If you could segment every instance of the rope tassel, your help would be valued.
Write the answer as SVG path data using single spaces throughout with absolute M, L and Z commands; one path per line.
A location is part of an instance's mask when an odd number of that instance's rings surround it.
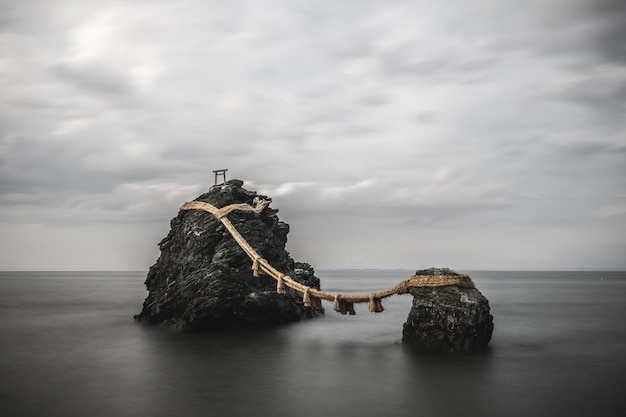
M 342 312 L 342 305 L 343 304 L 340 300 L 340 295 L 335 295 L 334 297 L 333 306 L 333 310 L 341 314 L 344 314 L 345 316 L 345 312 L 346 311 Z
M 372 294 L 370 294 L 369 301 L 369 311 L 372 312 L 376 312 L 376 313 L 384 311 L 380 298 L 376 297 Z
M 252 268 L 254 277 L 259 277 L 260 273 L 259 268 L 259 257 L 255 257 L 253 261 Z
M 284 280 L 282 276 L 280 276 L 277 281 L 277 293 L 280 294 L 288 294 L 289 290 L 288 289 L 284 282 Z
M 312 303 L 310 295 L 310 288 L 307 287 L 304 292 L 303 297 L 303 303 L 305 307 L 312 307 Z
M 322 301 L 321 299 L 317 297 L 311 296 L 312 307 L 315 309 L 319 310 L 323 310 Z
M 345 308 L 348 314 L 351 315 L 356 315 L 355 309 L 354 308 L 354 304 L 352 303 L 347 303 L 346 301 L 345 306 Z
M 349 303 L 343 300 L 340 299 L 341 295 L 335 295 L 334 297 L 333 308 L 334 310 L 342 315 L 346 315 L 347 314 L 352 315 L 356 315 L 356 313 L 354 309 L 354 305 L 353 303 Z

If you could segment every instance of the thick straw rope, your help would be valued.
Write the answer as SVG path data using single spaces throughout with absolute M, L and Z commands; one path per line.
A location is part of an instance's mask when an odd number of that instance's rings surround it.
M 303 293 L 303 302 L 305 306 L 311 306 L 321 309 L 321 299 L 333 302 L 333 309 L 342 314 L 355 315 L 353 304 L 367 302 L 371 312 L 380 312 L 384 310 L 381 300 L 395 294 L 407 294 L 410 287 L 438 287 L 454 285 L 473 289 L 474 285 L 469 276 L 465 275 L 417 275 L 401 282 L 393 288 L 383 291 L 366 295 L 343 295 L 324 292 L 298 282 L 277 270 L 256 252 L 231 223 L 227 215 L 234 210 L 252 213 L 258 216 L 271 202 L 271 200 L 260 200 L 255 207 L 243 203 L 230 205 L 219 209 L 209 203 L 198 201 L 185 202 L 180 210 L 201 210 L 206 211 L 214 215 L 216 219 L 222 223 L 242 249 L 253 262 L 253 276 L 259 276 L 261 272 L 267 274 L 277 281 L 277 292 L 281 294 L 287 294 L 290 288 Z

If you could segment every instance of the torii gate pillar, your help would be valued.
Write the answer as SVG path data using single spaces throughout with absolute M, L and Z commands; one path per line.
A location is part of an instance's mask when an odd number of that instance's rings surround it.
M 218 185 L 218 177 L 223 177 L 223 181 L 222 184 L 225 184 L 226 180 L 226 171 L 229 169 L 222 169 L 218 170 L 215 170 L 213 171 L 215 175 L 215 185 Z

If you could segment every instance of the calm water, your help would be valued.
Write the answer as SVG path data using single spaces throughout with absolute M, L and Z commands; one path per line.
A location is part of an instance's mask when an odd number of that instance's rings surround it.
M 626 272 L 490 272 L 474 271 L 469 274 L 490 303 L 496 326 L 489 352 L 465 356 L 421 355 L 400 344 L 401 329 L 410 308 L 411 296 L 390 297 L 384 301 L 385 313 L 368 313 L 366 304 L 357 306 L 357 317 L 337 316 L 328 304 L 326 317 L 263 332 L 209 335 L 185 334 L 137 325 L 131 317 L 139 312 L 146 294 L 143 284 L 146 273 L 90 272 L 0 272 L 0 415 L 5 416 L 290 416 L 613 416 L 626 404 L 624 389 L 626 381 Z M 317 271 L 325 290 L 345 293 L 367 293 L 387 288 L 410 276 L 412 271 Z

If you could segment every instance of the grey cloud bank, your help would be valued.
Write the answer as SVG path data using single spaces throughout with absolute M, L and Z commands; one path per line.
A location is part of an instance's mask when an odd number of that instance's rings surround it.
M 211 169 L 229 168 L 228 176 L 246 180 L 246 187 L 268 195 L 292 229 L 288 246 L 293 256 L 321 268 L 411 268 L 435 266 L 501 269 L 625 269 L 626 265 L 626 55 L 626 7 L 622 1 L 563 0 L 514 2 L 354 1 L 231 1 L 106 1 L 97 2 L 27 0 L 0 4 L 0 269 L 146 269 L 158 256 L 156 244 L 166 233 L 179 206 L 207 189 L 213 182 Z

